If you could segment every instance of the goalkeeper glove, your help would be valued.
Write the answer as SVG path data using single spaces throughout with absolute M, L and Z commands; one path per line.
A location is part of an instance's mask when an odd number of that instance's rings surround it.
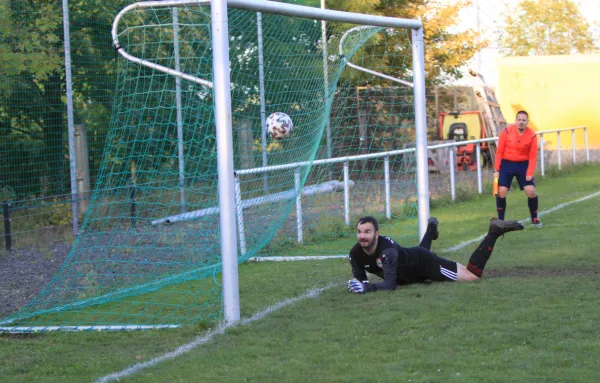
M 364 283 L 369 283 L 367 282 L 362 282 L 356 279 L 353 279 L 348 281 L 348 288 L 349 292 L 357 293 L 362 294 L 366 292 L 365 286 Z

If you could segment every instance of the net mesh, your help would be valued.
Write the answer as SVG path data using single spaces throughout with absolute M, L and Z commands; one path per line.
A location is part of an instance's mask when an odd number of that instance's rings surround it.
M 239 262 L 258 255 L 282 255 L 295 250 L 307 255 L 319 254 L 309 245 L 353 235 L 347 225 L 366 213 L 381 218 L 407 219 L 415 216 L 414 155 L 408 153 L 357 160 L 352 157 L 401 150 L 414 141 L 414 108 L 411 88 L 347 67 L 346 61 L 411 82 L 411 39 L 408 31 L 331 22 L 327 22 L 325 42 L 320 21 L 229 8 L 229 30 L 234 160 L 238 214 Z M 96 185 L 82 229 L 65 264 L 52 281 L 30 304 L 8 319 L 12 326 L 136 326 L 211 322 L 221 317 L 219 206 L 217 194 L 217 152 L 212 89 L 121 58 L 109 133 Z M 196 5 L 177 9 L 155 8 L 131 11 L 122 18 L 119 31 L 120 46 L 133 56 L 207 80 L 212 81 L 210 8 Z M 295 125 L 290 137 L 276 142 L 265 135 L 264 120 L 272 112 L 284 112 L 291 117 Z M 416 227 L 407 228 L 407 237 L 416 237 Z M 315 160 L 334 159 L 331 163 L 313 165 Z M 281 165 L 279 169 L 266 171 L 261 167 Z

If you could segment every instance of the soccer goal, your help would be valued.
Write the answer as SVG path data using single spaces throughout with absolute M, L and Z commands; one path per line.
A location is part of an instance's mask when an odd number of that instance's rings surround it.
M 423 37 L 421 21 L 349 13 L 263 0 L 172 0 L 139 2 L 124 8 L 116 17 L 112 31 L 115 47 L 120 55 L 115 102 L 100 174 L 80 233 L 65 264 L 48 286 L 21 311 L 0 322 L 3 331 L 84 330 L 113 330 L 176 327 L 189 323 L 239 320 L 238 264 L 258 255 L 329 240 L 345 231 L 359 215 L 368 214 L 387 219 L 419 217 L 409 234 L 415 238 L 424 233 L 429 212 L 425 112 Z M 273 112 L 287 113 L 295 126 L 283 140 L 272 139 L 264 123 Z M 404 149 L 406 142 L 416 143 L 412 149 Z

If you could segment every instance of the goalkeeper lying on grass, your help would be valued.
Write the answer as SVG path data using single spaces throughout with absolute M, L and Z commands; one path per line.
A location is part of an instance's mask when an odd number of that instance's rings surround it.
M 351 250 L 349 256 L 354 279 L 348 281 L 348 290 L 355 293 L 363 293 L 381 290 L 394 290 L 397 285 L 403 285 L 428 281 L 472 281 L 481 279 L 484 268 L 491 255 L 496 240 L 505 233 L 512 231 L 522 230 L 523 226 L 516 221 L 505 221 L 497 219 L 492 220 L 487 234 L 470 258 L 467 266 L 439 257 L 430 250 L 432 241 L 438 238 L 437 218 L 430 218 L 426 232 L 418 247 L 404 248 L 388 237 L 380 236 L 377 220 L 370 216 L 359 219 L 357 227 L 357 234 L 358 242 Z M 380 283 L 368 283 L 366 272 L 377 275 L 384 280 Z

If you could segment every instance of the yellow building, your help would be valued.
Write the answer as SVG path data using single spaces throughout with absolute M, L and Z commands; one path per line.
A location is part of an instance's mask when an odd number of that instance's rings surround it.
M 498 60 L 498 86 L 496 92 L 503 113 L 508 123 L 513 123 L 518 110 L 526 110 L 530 116 L 530 127 L 537 131 L 549 130 L 586 125 L 588 130 L 589 148 L 600 148 L 600 54 L 588 55 L 543 56 L 531 57 L 506 57 Z M 562 132 L 561 137 L 561 149 L 566 150 L 572 148 L 571 132 Z M 577 149 L 585 149 L 583 130 L 577 130 L 575 143 Z M 547 149 L 556 148 L 556 134 L 544 135 Z

